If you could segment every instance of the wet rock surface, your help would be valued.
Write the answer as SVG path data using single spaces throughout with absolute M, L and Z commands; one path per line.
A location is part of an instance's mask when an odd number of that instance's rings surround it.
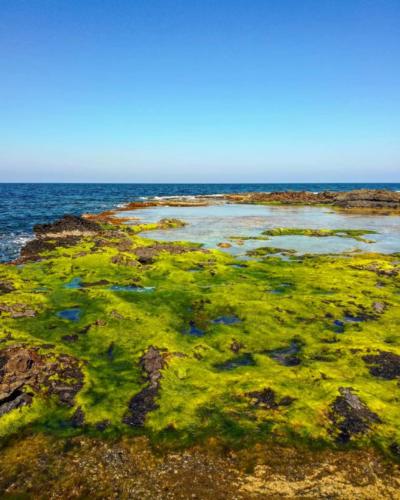
M 367 355 L 363 356 L 363 360 L 369 367 L 370 372 L 373 376 L 389 380 L 400 378 L 400 356 L 394 353 L 386 351 L 380 351 L 379 354 L 371 355 Z
M 38 348 L 30 348 L 23 346 L 13 346 L 0 350 L 0 415 L 13 409 L 30 403 L 35 394 L 56 395 L 62 403 L 72 406 L 74 402 L 74 397 L 83 385 L 83 376 L 78 363 L 74 358 L 66 355 L 53 356 L 40 354 Z
M 369 409 L 365 403 L 361 401 L 359 397 L 354 393 L 352 388 L 345 388 L 341 387 L 339 390 L 340 395 L 336 398 L 331 407 L 329 417 L 334 427 L 334 432 L 336 435 L 336 441 L 340 443 L 346 443 L 350 441 L 353 436 L 366 433 L 370 429 L 371 425 L 382 422 L 378 415 Z
M 160 389 L 160 382 L 162 375 L 162 371 L 165 367 L 167 363 L 166 359 L 168 355 L 167 351 L 150 346 L 140 359 L 139 363 L 146 381 L 148 382 L 146 386 L 130 400 L 128 413 L 124 417 L 123 422 L 134 427 L 142 427 L 145 423 L 146 418 L 148 413 L 158 408 L 156 400 Z

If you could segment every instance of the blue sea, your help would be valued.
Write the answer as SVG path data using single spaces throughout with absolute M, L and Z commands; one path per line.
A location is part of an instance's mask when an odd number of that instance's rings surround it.
M 50 222 L 67 213 L 79 215 L 85 212 L 100 212 L 134 200 L 142 200 L 148 197 L 161 196 L 194 195 L 206 195 L 224 193 L 260 191 L 285 191 L 290 190 L 297 191 L 306 190 L 315 192 L 322 191 L 344 191 L 363 188 L 378 189 L 385 189 L 400 191 L 400 183 L 392 184 L 382 184 L 378 183 L 370 184 L 320 184 L 211 184 L 44 184 L 34 183 L 0 184 L 0 261 L 6 261 L 18 257 L 21 246 L 32 237 L 32 229 L 35 224 Z

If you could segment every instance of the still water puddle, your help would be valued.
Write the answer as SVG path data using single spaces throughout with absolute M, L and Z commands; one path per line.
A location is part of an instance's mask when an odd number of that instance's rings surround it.
M 241 321 L 237 316 L 231 315 L 229 316 L 221 316 L 211 321 L 215 324 L 219 324 L 230 325 L 240 323 Z
M 57 315 L 59 318 L 64 319 L 71 321 L 79 321 L 81 314 L 81 312 L 80 308 L 72 308 L 70 309 L 66 309 L 58 312 Z

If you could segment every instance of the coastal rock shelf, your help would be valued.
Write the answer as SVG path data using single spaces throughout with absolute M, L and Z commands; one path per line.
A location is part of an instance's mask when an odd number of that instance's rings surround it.
M 42 433 L 63 439 L 144 436 L 154 446 L 170 449 L 213 443 L 217 446 L 248 449 L 259 443 L 302 447 L 310 451 L 317 445 L 333 450 L 352 446 L 367 450 L 375 448 L 393 459 L 400 458 L 399 400 L 397 396 L 400 380 L 400 255 L 368 252 L 281 257 L 271 252 L 257 252 L 240 262 L 233 253 L 182 241 L 163 242 L 152 239 L 160 231 L 179 232 L 189 227 L 172 218 L 173 222 L 143 222 L 135 225 L 90 221 L 90 228 L 81 220 L 66 218 L 52 226 L 38 228 L 37 239 L 30 242 L 17 262 L 0 266 L 0 436 L 5 440 L 24 432 Z M 335 230 L 337 239 L 346 241 L 377 237 L 370 230 Z M 263 229 L 265 237 L 284 238 L 294 228 L 275 230 Z M 300 236 L 325 242 L 332 233 L 304 234 Z

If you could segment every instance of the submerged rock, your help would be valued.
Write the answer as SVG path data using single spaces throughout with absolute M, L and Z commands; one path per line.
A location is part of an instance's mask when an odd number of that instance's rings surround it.
M 381 421 L 377 414 L 370 410 L 365 403 L 362 402 L 358 396 L 354 394 L 352 388 L 345 388 L 341 387 L 339 390 L 340 395 L 336 398 L 331 407 L 329 418 L 333 424 L 336 435 L 336 440 L 341 443 L 347 443 L 354 435 L 363 434 L 369 430 L 372 424 L 380 423 Z

